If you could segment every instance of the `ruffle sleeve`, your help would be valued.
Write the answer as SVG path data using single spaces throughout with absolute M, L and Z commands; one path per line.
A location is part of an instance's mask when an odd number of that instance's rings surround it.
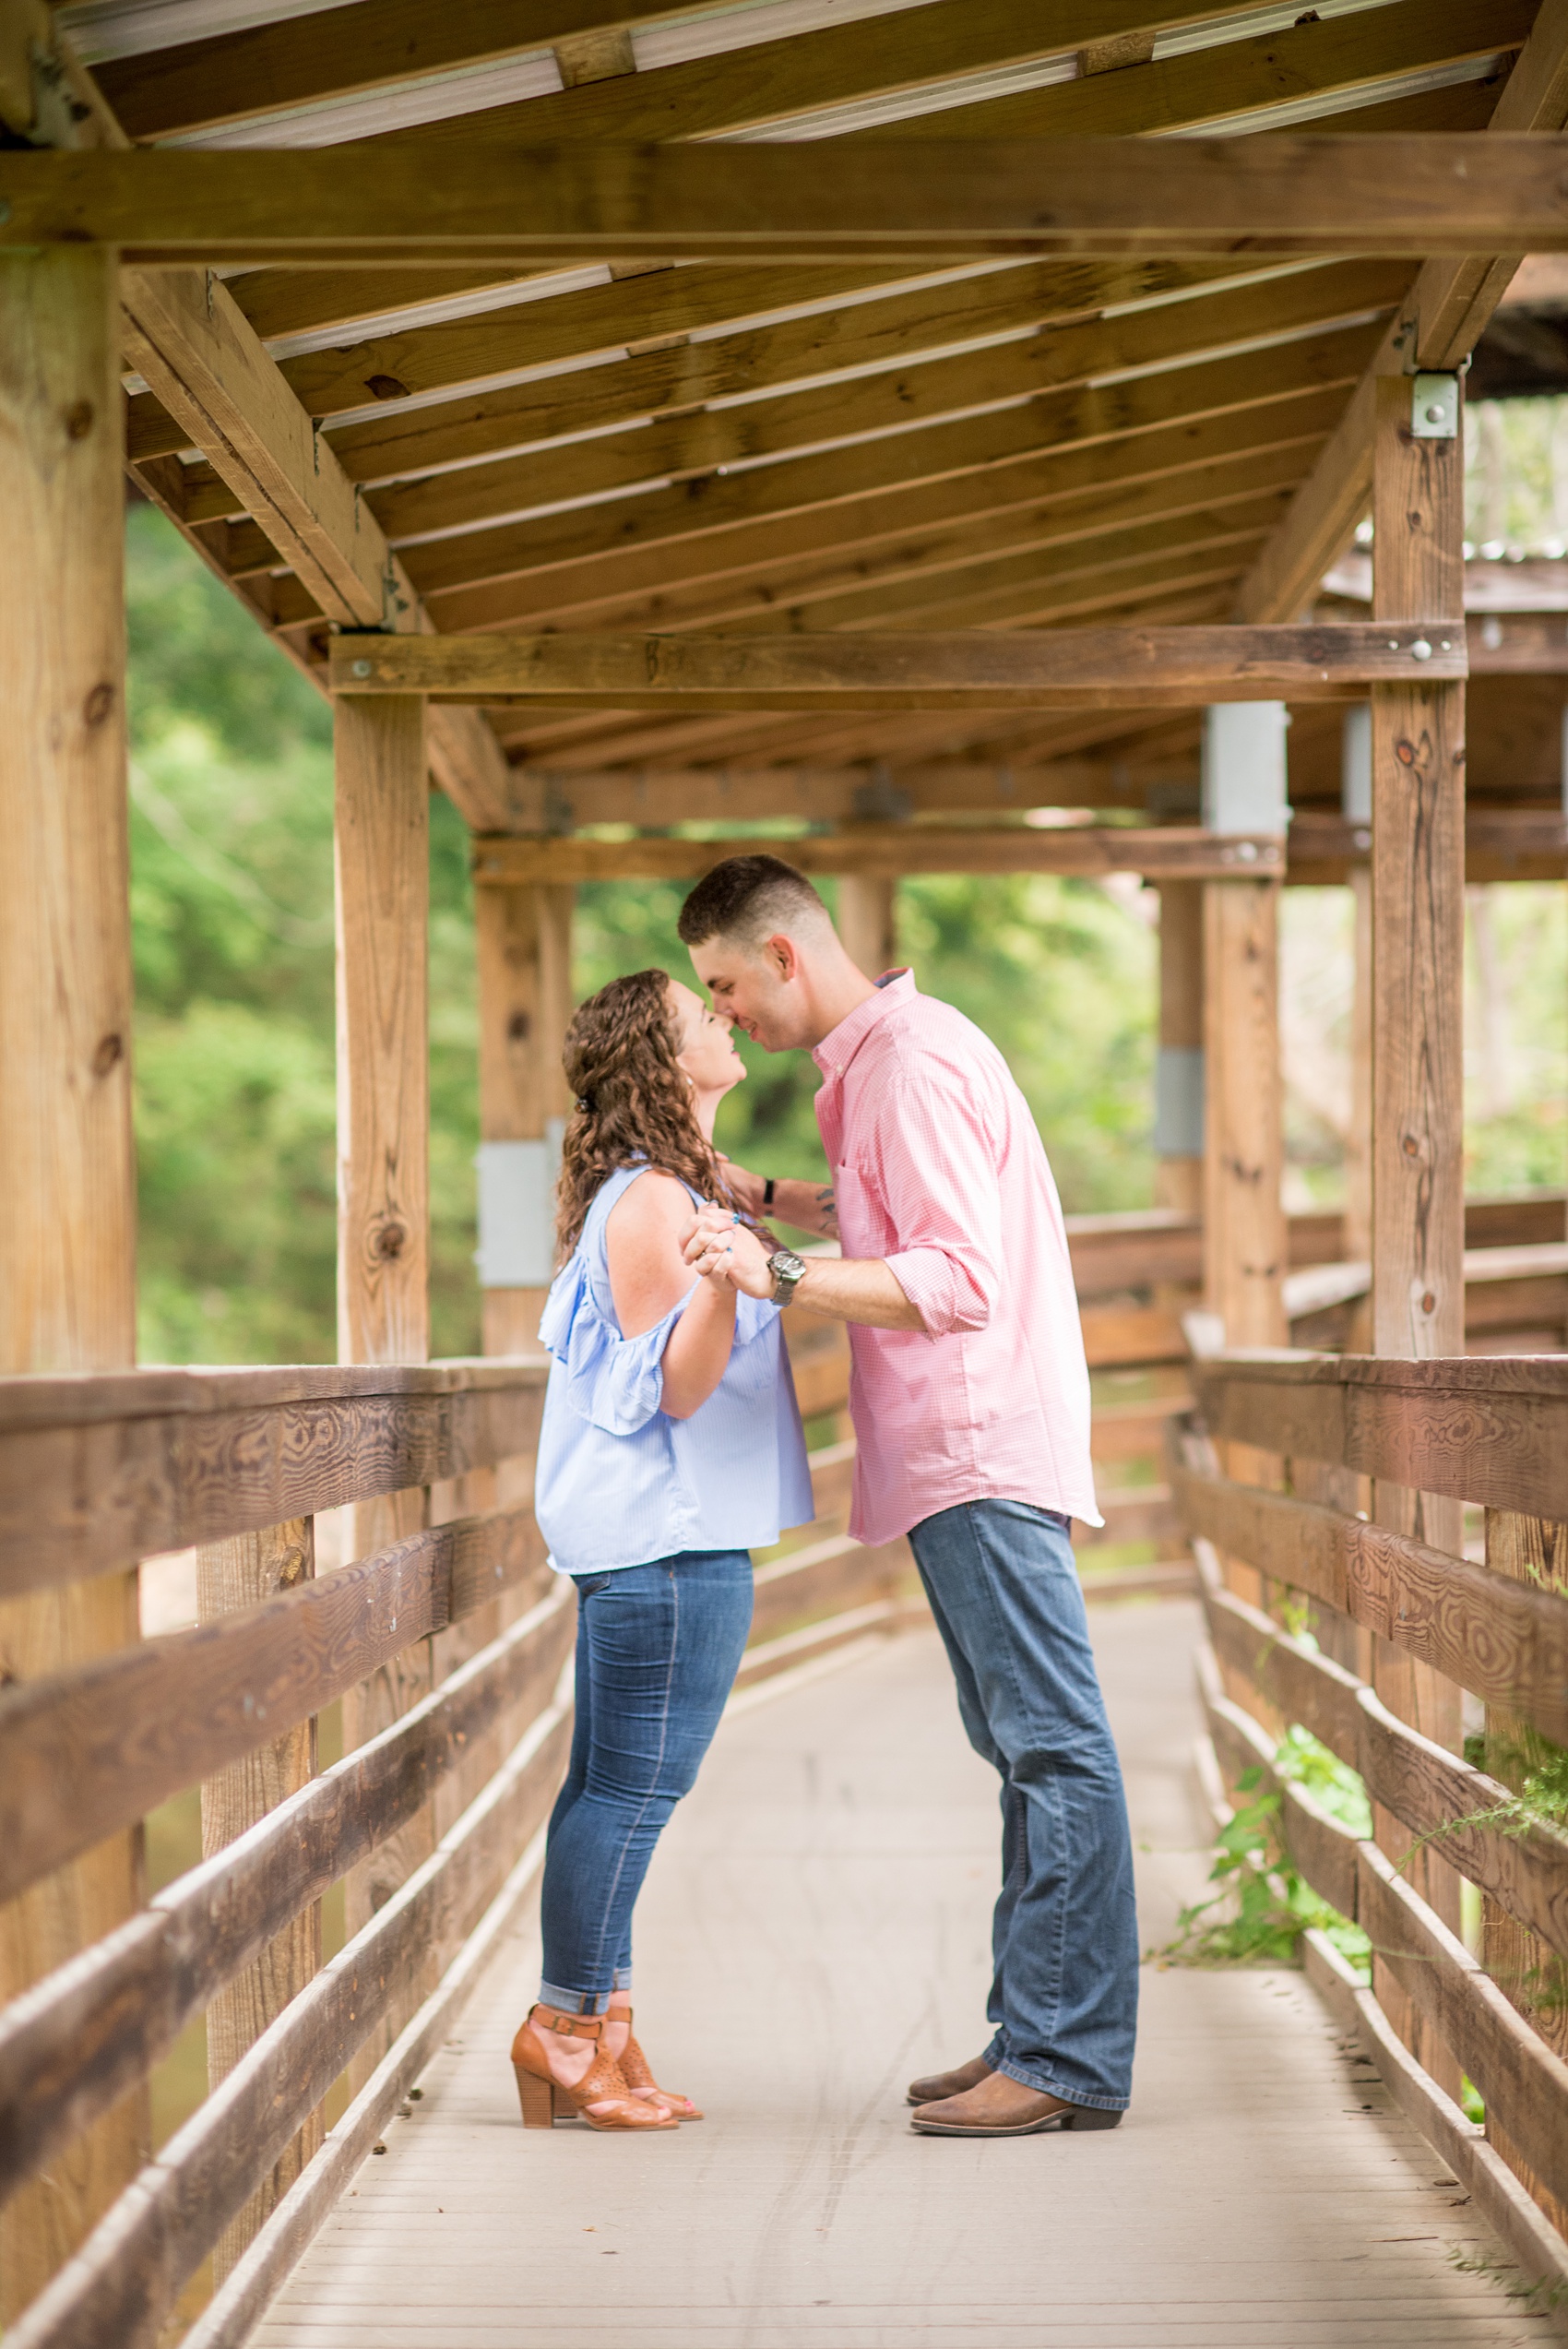
M 781 1306 L 773 1299 L 757 1299 L 742 1291 L 738 1295 L 736 1327 L 732 1351 L 739 1352 L 770 1330 L 780 1315 Z
M 634 1436 L 662 1409 L 662 1353 L 672 1330 L 689 1300 L 683 1297 L 658 1324 L 635 1338 L 624 1339 L 602 1313 L 595 1297 L 586 1264 L 575 1257 L 553 1283 L 540 1322 L 540 1341 L 565 1370 L 564 1397 L 577 1415 L 603 1432 L 617 1437 Z

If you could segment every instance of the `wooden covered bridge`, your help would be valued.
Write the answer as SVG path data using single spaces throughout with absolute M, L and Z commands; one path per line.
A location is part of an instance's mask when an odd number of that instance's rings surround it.
M 1530 281 L 1549 326 L 1568 249 L 1568 0 L 0 0 L 0 2319 L 15 2349 L 687 2342 L 1424 2349 L 1545 2338 L 1568 2304 L 1568 1849 L 1549 1796 L 1568 1731 L 1568 1239 L 1563 1198 L 1466 1204 L 1460 1144 L 1465 877 L 1564 876 L 1562 600 L 1488 597 L 1463 551 L 1463 373 Z M 909 2069 L 969 2053 L 981 2001 L 994 1820 L 901 1552 L 850 1543 L 842 1340 L 800 1340 L 820 1518 L 758 1576 L 757 1628 L 731 1718 L 655 1879 L 640 1996 L 711 2120 L 641 2150 L 516 2128 L 504 2043 L 530 1988 L 529 1896 L 570 1724 L 570 1592 L 545 1569 L 529 1508 L 551 1152 L 578 882 L 696 873 L 761 819 L 794 818 L 790 854 L 837 882 L 847 936 L 868 968 L 890 960 L 898 877 L 933 872 L 1134 873 L 1161 890 L 1160 1208 L 1074 1234 L 1094 1363 L 1145 1374 L 1096 1414 L 1110 1537 L 1097 1622 L 1143 1851 L 1145 1940 L 1163 1941 L 1248 1771 L 1279 1794 L 1277 1859 L 1370 1939 L 1371 1985 L 1316 1926 L 1301 1972 L 1149 1972 L 1134 2114 L 1117 2136 L 967 2149 L 910 2139 L 898 2103 Z M 336 709 L 340 1367 L 136 1369 L 121 511 L 126 471 Z M 427 1360 L 426 821 L 432 781 L 474 831 L 481 1041 L 483 1359 Z M 1284 1219 L 1276 945 L 1279 888 L 1296 878 L 1356 892 L 1359 1127 L 1343 1217 Z M 207 1858 L 146 1898 L 140 1822 L 199 1783 Z M 211 2093 L 155 2150 L 147 2083 L 203 2014 Z M 137 1565 L 195 1546 L 200 1622 L 140 1638 Z M 1372 1828 L 1324 1805 L 1277 1761 L 1296 1724 L 1361 1776 Z M 317 1770 L 316 1719 L 342 1700 L 344 1759 Z M 317 1574 L 315 1520 L 348 1509 L 349 1533 Z M 323 1961 L 322 1904 L 339 1886 L 347 1938 Z

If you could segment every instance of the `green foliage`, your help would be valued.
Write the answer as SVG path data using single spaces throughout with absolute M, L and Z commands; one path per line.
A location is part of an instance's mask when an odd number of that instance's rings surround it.
M 1194 1966 L 1278 1965 L 1298 1963 L 1301 1938 L 1310 1928 L 1320 1929 L 1351 1964 L 1370 1971 L 1370 1948 L 1363 1933 L 1317 1895 L 1283 1854 L 1278 1831 L 1280 1795 L 1257 1793 L 1264 1773 L 1254 1767 L 1238 1782 L 1238 1793 L 1252 1797 L 1235 1811 L 1218 1837 L 1209 1881 L 1218 1888 L 1207 1899 L 1181 1909 L 1173 1940 L 1152 1955 L 1163 1963 Z M 1296 1779 L 1322 1801 L 1326 1795 L 1349 1809 L 1358 1800 L 1367 1816 L 1364 1830 L 1351 1816 L 1344 1822 L 1370 1833 L 1370 1814 L 1360 1781 L 1305 1732 L 1292 1727 L 1277 1750 L 1274 1764 L 1277 1775 Z
M 142 1359 L 169 1361 L 330 1360 L 335 1353 L 335 1105 L 330 717 L 326 705 L 150 507 L 128 517 L 127 570 L 132 731 L 132 919 L 137 1007 L 136 1048 Z M 477 1107 L 470 905 L 465 830 L 445 799 L 432 801 L 431 924 L 433 1325 L 437 1352 L 471 1352 L 478 1344 L 477 1296 L 470 1265 Z
M 1275 1756 L 1273 1767 L 1277 1775 L 1300 1785 L 1321 1808 L 1362 1841 L 1372 1835 L 1372 1807 L 1361 1777 L 1299 1723 L 1289 1726 Z

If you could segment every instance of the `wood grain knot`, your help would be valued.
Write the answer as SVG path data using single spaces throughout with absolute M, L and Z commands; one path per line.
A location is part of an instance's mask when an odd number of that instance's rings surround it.
M 91 1064 L 92 1073 L 99 1078 L 105 1078 L 124 1055 L 123 1038 L 117 1032 L 109 1032 L 101 1039 L 94 1052 Z
M 409 388 L 399 379 L 388 374 L 377 373 L 365 379 L 365 387 L 377 400 L 385 400 L 409 397 Z
M 1423 1293 L 1420 1302 L 1421 1312 L 1431 1316 L 1435 1310 L 1437 1300 L 1434 1293 L 1430 1290 Z
M 372 1254 L 380 1260 L 394 1260 L 401 1256 L 408 1240 L 407 1228 L 400 1222 L 393 1219 L 376 1228 L 372 1236 Z
M 509 1018 L 506 1031 L 508 1041 L 515 1043 L 522 1043 L 527 1042 L 531 1032 L 532 1025 L 530 1015 L 525 1010 L 516 1010 Z
M 63 420 L 64 427 L 67 439 L 73 442 L 79 442 L 89 435 L 96 419 L 96 412 L 93 403 L 84 399 L 77 401 L 65 410 Z
M 89 730 L 98 728 L 108 720 L 115 705 L 115 691 L 112 684 L 101 680 L 92 687 L 85 698 L 83 706 L 84 721 Z

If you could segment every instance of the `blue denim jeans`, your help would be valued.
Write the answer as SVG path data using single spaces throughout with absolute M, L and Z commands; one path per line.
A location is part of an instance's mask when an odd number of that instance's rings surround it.
M 550 1820 L 541 1898 L 544 2002 L 571 2010 L 600 2013 L 612 1988 L 630 1985 L 633 1910 L 659 1836 L 678 1801 L 692 1787 L 734 1681 L 752 1618 L 754 1579 L 747 1552 L 690 1552 L 631 1568 L 574 1577 L 579 1592 L 574 1737 L 568 1771 Z
M 971 1744 L 1002 1776 L 1003 1885 L 992 1925 L 994 1976 L 987 2009 L 995 2033 L 983 2058 L 993 2070 L 1076 2105 L 1113 2110 L 1129 2102 L 1138 1986 L 1138 1950 L 1130 1838 L 1120 1767 L 1103 1707 L 1066 1520 L 1057 1513 L 1004 1498 L 949 1508 L 914 1526 L 909 1538 L 956 1679 L 959 1711 Z

